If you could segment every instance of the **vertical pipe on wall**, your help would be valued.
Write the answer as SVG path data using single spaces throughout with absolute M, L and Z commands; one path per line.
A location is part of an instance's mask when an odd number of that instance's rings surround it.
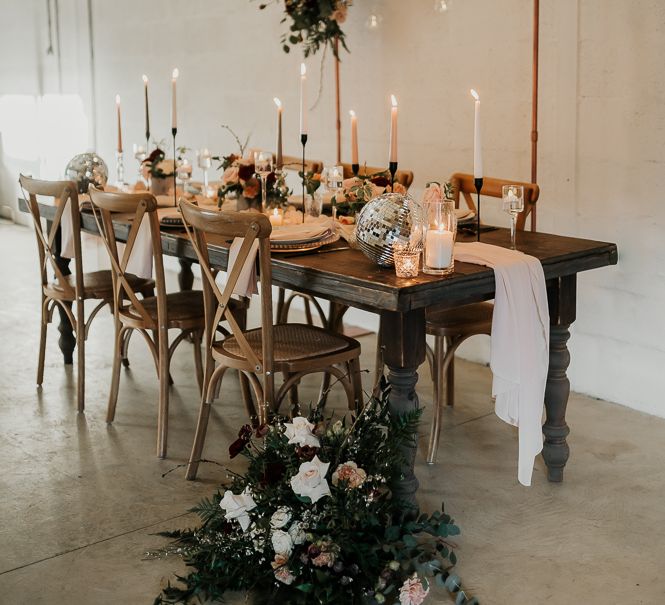
M 87 0 L 88 31 L 89 39 L 90 67 L 91 108 L 92 136 L 92 147 L 97 152 L 97 115 L 96 92 L 96 75 L 95 66 L 94 43 L 93 17 L 92 6 L 92 0 Z
M 532 94 L 532 117 L 531 140 L 531 183 L 537 183 L 537 154 L 538 132 L 538 74 L 539 52 L 539 0 L 534 0 L 533 29 L 533 63 Z M 531 231 L 536 231 L 537 218 L 536 214 L 537 210 L 537 205 L 535 205 L 530 214 L 531 219 L 530 226 Z

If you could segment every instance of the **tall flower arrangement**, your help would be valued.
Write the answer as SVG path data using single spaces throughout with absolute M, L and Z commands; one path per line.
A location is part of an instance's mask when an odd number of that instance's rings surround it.
M 402 605 L 420 605 L 430 593 L 429 581 L 434 580 L 456 593 L 456 603 L 477 604 L 460 590 L 460 579 L 449 571 L 456 560 L 450 538 L 460 532 L 450 515 L 436 511 L 432 514 L 408 514 L 409 509 L 393 495 L 390 486 L 399 480 L 403 459 L 399 448 L 413 438 L 419 418 L 418 411 L 402 416 L 391 415 L 385 393 L 380 399 L 373 398 L 357 418 L 337 420 L 324 418 L 319 407 L 289 421 L 277 418 L 270 424 L 257 429 L 245 425 L 230 448 L 231 457 L 242 453 L 249 461 L 246 473 L 234 475 L 231 483 L 195 508 L 201 519 L 200 527 L 163 534 L 174 540 L 161 554 L 177 552 L 192 570 L 176 586 L 168 586 L 154 603 L 186 603 L 196 598 L 221 599 L 227 591 L 251 591 L 269 603 L 363 605 L 398 602 Z
M 284 0 L 284 15 L 281 22 L 288 24 L 289 31 L 282 36 L 281 41 L 284 52 L 288 53 L 293 46 L 302 45 L 305 58 L 314 54 L 322 47 L 330 46 L 336 56 L 338 51 L 335 43 L 336 39 L 346 50 L 345 36 L 341 26 L 346 20 L 348 9 L 352 4 L 352 0 Z M 259 8 L 264 9 L 278 0 L 260 3 Z

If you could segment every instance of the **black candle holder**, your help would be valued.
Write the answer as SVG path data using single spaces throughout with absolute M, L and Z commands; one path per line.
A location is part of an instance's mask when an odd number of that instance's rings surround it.
M 395 173 L 396 175 L 398 163 L 395 161 L 390 161 L 389 164 L 389 170 L 391 177 L 390 182 L 391 186 L 391 190 L 393 189 L 394 185 Z
M 174 155 L 173 173 L 174 191 L 174 207 L 178 208 L 177 207 L 177 198 L 176 183 L 177 167 L 176 169 L 177 163 L 177 155 L 176 142 L 177 128 L 173 127 L 171 130 L 173 139 Z
M 303 224 L 305 221 L 305 203 L 306 183 L 305 160 L 305 154 L 306 144 L 309 136 L 305 133 L 301 133 L 302 155 L 302 202 Z
M 353 175 L 356 177 L 358 176 L 359 172 L 359 167 L 360 167 L 358 163 L 356 163 L 351 165 Z
M 481 199 L 480 193 L 483 185 L 483 178 L 481 177 L 479 178 L 474 178 L 474 183 L 477 194 L 477 210 L 476 223 L 477 241 L 480 241 L 480 236 L 481 230 L 480 221 Z

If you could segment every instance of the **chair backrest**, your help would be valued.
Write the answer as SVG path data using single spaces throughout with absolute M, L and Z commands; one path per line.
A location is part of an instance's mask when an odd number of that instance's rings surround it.
M 150 192 L 132 193 L 106 192 L 91 186 L 89 191 L 95 219 L 110 260 L 112 268 L 114 295 L 114 307 L 118 312 L 127 300 L 142 319 L 147 328 L 153 330 L 160 329 L 167 325 L 166 293 L 163 260 L 156 199 Z M 148 221 L 155 272 L 154 276 L 157 301 L 157 323 L 147 311 L 127 277 L 127 266 L 144 220 Z M 117 219 L 119 214 L 127 215 L 127 219 L 131 221 L 130 227 L 122 258 L 119 255 L 113 220 L 115 214 Z
M 505 185 L 522 185 L 524 189 L 524 210 L 518 215 L 517 224 L 517 229 L 522 231 L 525 227 L 526 219 L 537 202 L 539 195 L 539 185 L 532 183 L 488 177 L 484 177 L 481 195 L 486 195 L 491 197 L 502 198 L 502 187 Z M 473 174 L 460 173 L 456 173 L 451 176 L 450 181 L 453 184 L 455 204 L 459 208 L 460 194 L 463 196 L 468 207 L 475 212 L 476 208 L 472 195 L 476 193 L 474 178 Z
M 283 169 L 297 172 L 302 170 L 302 157 L 283 155 Z M 312 172 L 319 175 L 322 171 L 324 166 L 323 161 L 306 159 L 305 165 L 306 172 Z M 275 154 L 273 154 L 273 158 L 276 158 Z
M 180 206 L 184 224 L 198 259 L 202 271 L 206 328 L 206 356 L 214 341 L 217 325 L 224 320 L 228 323 L 232 336 L 236 339 L 246 371 L 262 375 L 265 404 L 272 405 L 274 393 L 273 350 L 273 318 L 271 286 L 270 237 L 272 226 L 267 217 L 259 213 L 222 212 L 201 208 L 181 199 Z M 261 294 L 262 360 L 258 357 L 248 342 L 228 303 L 255 241 L 258 241 L 258 251 Z M 227 282 L 221 291 L 215 279 L 216 270 L 209 262 L 208 243 L 219 243 L 230 238 L 243 238 L 234 266 L 228 272 Z
M 56 279 L 67 296 L 79 300 L 83 294 L 83 279 L 80 228 L 80 216 L 77 187 L 73 181 L 48 181 L 35 179 L 21 174 L 19 178 L 20 185 L 24 193 L 29 211 L 32 217 L 37 240 L 41 281 L 43 286 L 49 282 L 46 269 L 47 263 L 51 264 Z M 70 214 L 72 233 L 74 244 L 75 284 L 74 289 L 66 279 L 62 269 L 58 263 L 59 260 L 55 250 L 60 244 L 60 228 L 63 216 L 67 210 Z M 43 196 L 52 198 L 56 207 L 56 213 L 50 227 L 45 230 L 42 221 L 37 196 Z
M 413 172 L 408 170 L 397 170 L 395 177 L 395 181 L 401 184 L 407 189 L 411 186 L 414 178 Z M 385 173 L 389 175 L 388 168 L 375 168 L 364 165 L 360 165 L 359 170 L 359 176 L 367 176 L 379 173 Z M 352 164 L 342 163 L 344 178 L 351 178 L 353 174 Z

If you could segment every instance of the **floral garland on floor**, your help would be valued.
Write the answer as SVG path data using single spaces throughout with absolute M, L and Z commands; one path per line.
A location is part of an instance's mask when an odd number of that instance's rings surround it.
M 459 528 L 447 513 L 420 514 L 393 497 L 390 486 L 400 480 L 401 447 L 413 439 L 420 415 L 419 410 L 397 417 L 389 411 L 387 389 L 380 398 L 372 398 L 349 427 L 345 419 L 324 418 L 322 407 L 313 408 L 308 417 L 298 416 L 288 421 L 276 417 L 271 424 L 254 429 L 245 425 L 229 449 L 231 457 L 242 453 L 250 463 L 245 474 L 232 474 L 231 484 L 194 508 L 202 523 L 196 528 L 160 534 L 173 539 L 171 545 L 150 556 L 180 555 L 192 571 L 178 579 L 179 584 L 165 588 L 154 604 L 188 603 L 196 599 L 219 600 L 229 591 L 251 591 L 257 603 L 368 605 L 397 602 L 403 605 L 421 605 L 430 591 L 428 576 L 454 594 L 456 604 L 475 605 L 479 602 L 461 591 L 461 580 L 449 570 L 457 561 L 449 537 L 459 534 Z
M 347 50 L 344 33 L 340 26 L 346 20 L 348 9 L 352 4 L 352 0 L 284 0 L 284 16 L 280 22 L 289 22 L 289 33 L 282 36 L 281 41 L 284 52 L 289 53 L 292 47 L 302 44 L 305 58 L 314 54 L 322 47 L 330 46 L 336 57 L 338 51 L 335 43 L 336 39 Z M 263 10 L 276 0 L 271 0 L 258 5 Z

